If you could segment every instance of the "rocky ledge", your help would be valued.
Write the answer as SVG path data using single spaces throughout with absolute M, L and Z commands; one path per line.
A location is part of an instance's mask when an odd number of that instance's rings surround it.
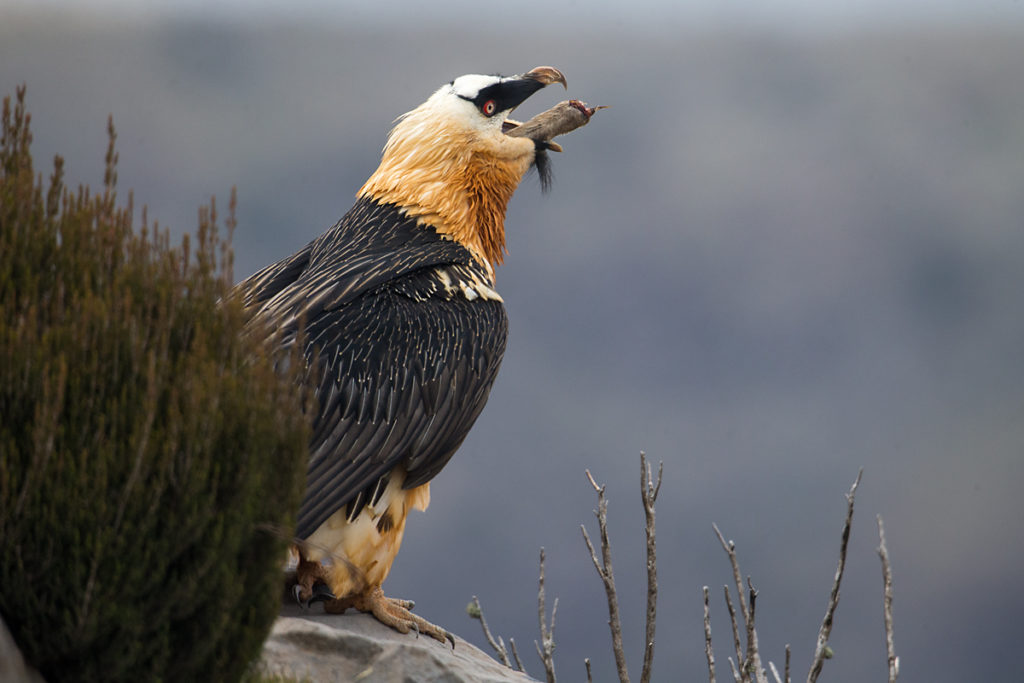
M 286 604 L 264 646 L 261 662 L 267 672 L 301 680 L 324 682 L 376 681 L 468 683 L 530 683 L 535 680 L 504 666 L 479 649 L 456 636 L 454 649 L 431 638 L 399 633 L 381 624 L 371 616 L 353 612 L 342 615 L 324 614 L 318 605 L 306 611 L 293 604 Z

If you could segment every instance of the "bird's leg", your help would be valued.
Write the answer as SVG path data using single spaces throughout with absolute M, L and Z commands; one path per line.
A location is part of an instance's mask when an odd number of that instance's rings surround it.
M 308 608 L 312 602 L 334 600 L 335 597 L 326 584 L 326 578 L 323 566 L 320 562 L 307 560 L 299 552 L 299 560 L 296 569 L 296 584 L 293 589 L 296 600 L 303 608 Z
M 325 612 L 340 613 L 351 607 L 363 612 L 370 613 L 380 622 L 404 634 L 411 630 L 428 635 L 443 643 L 450 643 L 454 649 L 454 637 L 446 630 L 409 611 L 415 606 L 413 601 L 385 597 L 380 586 L 358 595 L 339 600 L 330 600 L 325 603 Z

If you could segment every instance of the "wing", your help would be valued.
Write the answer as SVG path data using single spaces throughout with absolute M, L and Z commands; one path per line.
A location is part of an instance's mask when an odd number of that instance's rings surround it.
M 484 406 L 504 352 L 508 323 L 500 297 L 486 297 L 487 288 L 473 271 L 461 265 L 421 268 L 367 290 L 339 306 L 326 307 L 307 323 L 308 345 L 319 350 L 320 361 L 313 371 L 320 411 L 314 420 L 306 493 L 299 512 L 297 536 L 305 539 L 332 514 L 348 504 L 350 516 L 374 499 L 374 490 L 382 491 L 391 470 L 399 465 L 407 469 L 406 489 L 427 482 L 441 470 L 461 443 Z
M 237 286 L 255 317 L 271 325 L 279 337 L 282 347 L 290 344 L 303 319 L 308 324 L 322 315 L 329 321 L 328 311 L 342 307 L 366 292 L 419 269 L 455 264 L 471 266 L 474 262 L 469 252 L 456 242 L 441 238 L 431 228 L 423 228 L 392 205 L 382 205 L 368 199 L 360 199 L 336 225 L 294 255 L 261 270 Z
M 491 281 L 465 248 L 406 217 L 398 208 L 363 198 L 333 227 L 296 254 L 258 272 L 238 286 L 253 317 L 251 330 L 259 329 L 284 350 L 295 344 L 299 327 L 305 325 L 307 360 L 316 354 L 319 362 L 307 365 L 306 383 L 317 392 L 306 493 L 300 509 L 297 535 L 306 538 L 328 517 L 347 504 L 353 513 L 374 498 L 374 491 L 399 464 L 407 470 L 406 488 L 430 481 L 454 453 L 484 406 L 504 351 L 508 323 L 500 297 L 491 288 Z
M 286 288 L 294 284 L 308 267 L 310 258 L 315 242 L 311 242 L 296 254 L 264 268 L 251 276 L 237 286 L 236 290 L 240 291 L 243 297 L 243 303 L 246 308 L 253 310 L 259 310 L 269 300 Z

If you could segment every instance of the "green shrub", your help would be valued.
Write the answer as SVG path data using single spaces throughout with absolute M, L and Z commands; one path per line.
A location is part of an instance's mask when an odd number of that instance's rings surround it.
M 59 156 L 46 190 L 33 169 L 23 87 L 14 105 L 5 97 L 0 145 L 0 612 L 28 660 L 50 681 L 239 680 L 258 651 L 279 609 L 286 546 L 303 486 L 308 433 L 295 377 L 279 377 L 265 352 L 242 333 L 245 315 L 237 300 L 218 301 L 230 291 L 230 248 L 217 235 L 215 206 L 200 211 L 198 235 L 175 249 L 157 226 L 133 229 L 132 206 L 117 207 L 115 137 L 111 123 L 103 194 L 64 188 Z

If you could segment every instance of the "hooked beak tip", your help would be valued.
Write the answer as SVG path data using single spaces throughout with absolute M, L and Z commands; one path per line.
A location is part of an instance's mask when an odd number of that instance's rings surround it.
M 567 90 L 567 81 L 561 71 L 551 66 L 541 66 L 530 70 L 522 75 L 526 78 L 532 79 L 540 83 L 545 86 L 555 83 L 561 83 Z

